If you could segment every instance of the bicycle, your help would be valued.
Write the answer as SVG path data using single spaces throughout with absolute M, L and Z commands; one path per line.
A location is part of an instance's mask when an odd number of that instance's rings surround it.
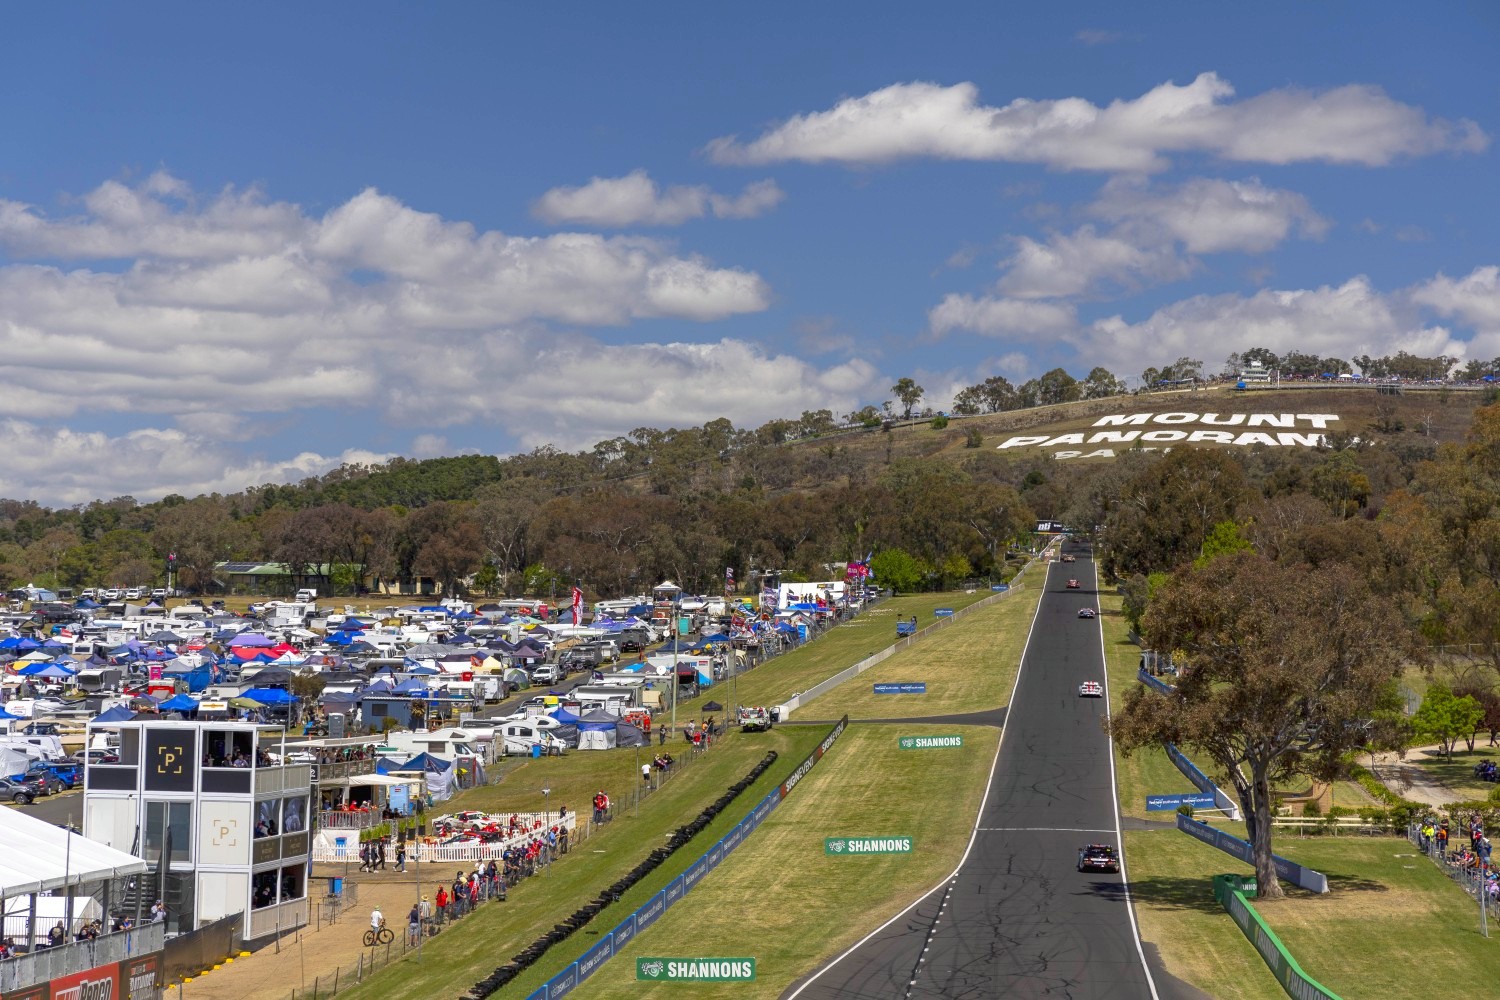
M 388 944 L 394 942 L 394 933 L 390 928 L 382 926 L 378 930 L 373 928 L 365 930 L 363 937 L 363 944 L 368 947 L 373 947 L 379 944 Z

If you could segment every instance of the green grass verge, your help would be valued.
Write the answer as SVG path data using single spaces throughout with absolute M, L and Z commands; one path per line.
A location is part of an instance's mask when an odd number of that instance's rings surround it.
M 924 628 L 937 620 L 932 613 L 938 607 L 964 608 L 990 595 L 990 591 L 906 595 L 890 598 L 798 649 L 777 657 L 731 681 L 721 682 L 705 690 L 698 698 L 678 703 L 677 722 L 702 717 L 701 705 L 713 700 L 728 706 L 730 697 L 743 705 L 773 705 L 783 702 L 795 692 L 803 691 L 877 651 L 895 644 L 895 620 L 916 615 Z
M 694 984 L 693 997 L 776 998 L 794 981 L 874 929 L 952 871 L 967 844 L 999 738 L 999 730 L 979 727 L 855 725 L 750 839 L 698 885 L 690 895 L 581 986 L 574 995 L 583 998 L 683 996 L 683 986 L 635 981 L 636 956 L 755 956 L 758 976 L 754 984 Z M 824 837 L 862 834 L 909 834 L 915 841 L 912 855 L 831 857 L 824 854 Z M 899 735 L 938 735 L 961 732 L 966 742 L 960 749 L 914 751 L 897 749 Z M 933 782 L 941 776 L 941 808 L 934 808 Z
M 1044 577 L 1027 575 L 1029 584 L 985 607 L 979 609 L 922 639 L 850 681 L 799 709 L 799 717 L 835 720 L 847 713 L 852 718 L 905 718 L 986 711 L 1007 704 L 1019 666 L 1022 652 L 1043 588 L 1036 583 Z M 875 695 L 872 684 L 895 681 L 924 681 L 928 686 L 926 695 Z
M 1297 837 L 1282 835 L 1276 853 L 1327 874 L 1332 892 L 1322 896 L 1289 888 L 1285 900 L 1252 901 L 1307 973 L 1347 1000 L 1429 997 L 1436 985 L 1456 995 L 1492 995 L 1500 960 L 1500 943 L 1479 936 L 1477 904 L 1401 837 Z M 1218 872 L 1250 873 L 1250 868 L 1176 831 L 1127 832 L 1127 858 L 1143 936 L 1157 945 L 1173 974 L 1225 1000 L 1280 1000 L 1285 996 L 1260 958 L 1212 896 L 1207 879 Z M 1158 928 L 1168 936 L 1147 935 L 1147 926 Z
M 770 748 L 782 754 L 776 765 L 736 800 L 734 807 L 597 919 L 595 924 L 565 945 L 553 949 L 524 977 L 506 988 L 504 996 L 524 996 L 575 958 L 594 942 L 597 932 L 609 929 L 711 846 L 735 822 L 797 765 L 825 734 L 817 727 L 787 727 L 727 740 L 642 803 L 638 818 L 624 811 L 543 875 L 530 878 L 512 890 L 506 904 L 490 904 L 425 944 L 421 964 L 412 955 L 370 977 L 349 996 L 387 1000 L 423 1000 L 460 996 L 470 987 L 644 859 L 648 853 L 748 772 Z M 572 766 L 577 757 L 606 768 L 634 759 L 631 750 L 576 754 L 550 763 Z M 454 808 L 471 808 L 475 791 L 452 803 Z M 429 866 L 450 875 L 447 867 Z
M 1116 753 L 1116 779 L 1121 815 L 1133 818 L 1175 822 L 1175 815 L 1169 812 L 1147 812 L 1145 805 L 1147 795 L 1194 793 L 1198 790 L 1172 763 L 1162 749 L 1136 751 L 1127 758 Z M 1140 648 L 1129 640 L 1129 624 L 1119 612 L 1122 602 L 1120 595 L 1101 588 L 1099 600 L 1108 673 L 1110 709 L 1112 716 L 1122 710 L 1126 693 L 1138 684 L 1137 677 Z
M 1307 973 L 1347 999 L 1426 997 L 1438 983 L 1461 994 L 1491 992 L 1500 962 L 1500 948 L 1477 935 L 1477 905 L 1403 839 L 1387 837 L 1318 836 L 1303 838 L 1284 830 L 1277 833 L 1276 853 L 1328 875 L 1332 892 L 1320 896 L 1287 887 L 1286 900 L 1254 903 Z M 1251 873 L 1251 868 L 1173 829 L 1125 832 L 1125 851 L 1142 940 L 1156 947 L 1167 972 L 1221 1000 L 1282 1000 L 1286 996 L 1255 950 L 1212 896 L 1211 875 L 1222 872 Z M 1173 814 L 1144 812 L 1144 795 L 1193 790 L 1162 752 L 1153 751 L 1116 759 L 1121 815 L 1175 821 Z M 1105 616 L 1104 623 L 1113 712 L 1135 679 L 1139 650 L 1127 641 L 1124 618 Z M 1335 805 L 1368 806 L 1372 798 L 1353 781 L 1334 785 Z M 1102 608 L 1118 609 L 1118 595 L 1103 595 Z M 1243 837 L 1242 825 L 1214 823 Z

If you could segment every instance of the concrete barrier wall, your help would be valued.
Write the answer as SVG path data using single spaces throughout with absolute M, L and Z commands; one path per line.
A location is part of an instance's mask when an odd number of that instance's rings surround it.
M 1213 889 L 1215 896 L 1259 953 L 1288 996 L 1296 1000 L 1341 1000 L 1338 996 L 1307 975 L 1275 934 L 1245 897 L 1240 888 L 1242 880 L 1235 876 L 1214 876 Z

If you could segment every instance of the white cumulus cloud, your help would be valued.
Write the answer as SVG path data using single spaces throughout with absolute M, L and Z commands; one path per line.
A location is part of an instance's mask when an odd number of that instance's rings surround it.
M 915 157 L 1036 163 L 1056 168 L 1127 172 L 1162 171 L 1172 153 L 1206 153 L 1234 161 L 1282 164 L 1309 161 L 1380 166 L 1399 158 L 1445 151 L 1472 152 L 1485 148 L 1489 139 L 1473 121 L 1432 119 L 1421 109 L 1394 100 L 1377 87 L 1350 85 L 1324 91 L 1281 88 L 1235 102 L 1232 85 L 1208 71 L 1186 85 L 1164 83 L 1136 98 L 1099 106 L 1079 97 L 1039 100 L 1019 98 L 1003 106 L 984 105 L 974 84 L 899 83 L 839 102 L 830 109 L 795 116 L 745 143 L 734 135 L 713 140 L 706 150 L 720 164 L 759 164 L 788 161 L 870 164 Z
M 670 186 L 663 190 L 641 169 L 621 177 L 613 178 L 594 177 L 586 186 L 558 187 L 545 192 L 532 208 L 537 217 L 554 224 L 578 224 L 617 228 L 640 225 L 673 226 L 709 215 L 725 219 L 753 218 L 773 209 L 785 198 L 784 193 L 772 179 L 750 183 L 737 197 L 716 193 L 706 186 Z

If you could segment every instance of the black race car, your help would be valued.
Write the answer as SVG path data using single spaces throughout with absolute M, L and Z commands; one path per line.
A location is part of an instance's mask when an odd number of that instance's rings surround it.
M 1082 872 L 1089 871 L 1120 872 L 1120 860 L 1115 848 L 1108 845 L 1092 844 L 1080 849 L 1078 853 L 1077 871 Z

